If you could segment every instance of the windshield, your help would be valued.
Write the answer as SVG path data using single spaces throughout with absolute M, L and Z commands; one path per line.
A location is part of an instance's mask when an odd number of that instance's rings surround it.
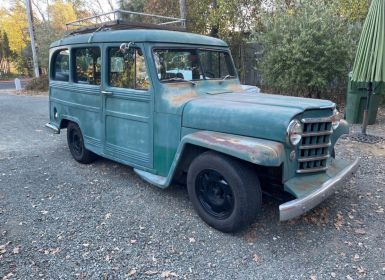
M 215 79 L 222 79 L 235 78 L 236 76 L 234 67 L 230 55 L 227 51 L 211 50 L 187 49 L 154 49 L 154 58 L 158 77 L 161 82 L 182 81 L 191 81 Z

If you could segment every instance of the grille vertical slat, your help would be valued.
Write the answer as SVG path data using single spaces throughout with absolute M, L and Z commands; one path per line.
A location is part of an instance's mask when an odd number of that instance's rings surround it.
M 328 117 L 323 119 L 303 119 L 302 121 L 304 125 L 303 128 L 303 136 L 299 150 L 298 166 L 297 173 L 308 173 L 324 171 L 327 169 L 326 162 L 329 157 L 330 136 L 332 133 L 331 121 Z

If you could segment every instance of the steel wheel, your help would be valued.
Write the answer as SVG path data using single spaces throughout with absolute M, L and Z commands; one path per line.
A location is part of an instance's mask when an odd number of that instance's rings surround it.
M 230 216 L 234 209 L 234 195 L 228 183 L 221 174 L 214 170 L 202 170 L 198 175 L 196 181 L 196 191 L 199 201 L 202 206 L 209 214 L 218 219 L 224 219 Z
M 231 157 L 218 153 L 212 151 L 208 151 L 201 154 L 194 159 L 190 165 L 187 176 L 187 186 L 190 199 L 195 209 L 201 218 L 209 225 L 223 232 L 234 232 L 251 223 L 255 218 L 261 206 L 262 200 L 262 195 L 258 178 L 254 168 L 251 165 Z
M 84 142 L 83 135 L 79 127 L 76 123 L 70 123 L 68 124 L 67 131 L 67 141 L 70 151 L 72 155 L 75 160 L 81 163 L 91 163 L 96 158 L 95 154 L 85 148 Z

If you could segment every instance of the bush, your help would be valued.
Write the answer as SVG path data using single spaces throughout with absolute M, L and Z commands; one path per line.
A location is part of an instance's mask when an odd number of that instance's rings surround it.
M 263 45 L 262 57 L 257 62 L 257 68 L 261 73 L 265 86 L 287 92 L 292 91 L 304 96 L 321 98 L 324 92 L 346 80 L 353 54 L 350 28 L 343 18 L 337 15 L 333 6 L 325 4 L 321 5 L 315 1 L 303 1 L 300 6 L 289 9 L 275 11 L 273 16 L 271 12 L 263 18 L 264 31 L 256 35 L 257 41 Z
M 38 78 L 34 78 L 30 80 L 27 84 L 25 88 L 26 90 L 39 91 L 48 91 L 48 77 L 44 75 L 45 76 L 41 76 Z

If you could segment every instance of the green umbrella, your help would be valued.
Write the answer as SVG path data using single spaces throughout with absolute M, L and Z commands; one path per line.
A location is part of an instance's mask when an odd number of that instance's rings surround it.
M 363 82 L 368 82 L 368 94 L 366 107 L 363 120 L 362 133 L 366 135 L 366 130 L 368 122 L 368 112 L 371 96 L 373 93 L 373 82 L 385 82 L 385 0 L 372 0 L 367 17 L 365 21 L 358 46 L 355 60 L 353 68 L 352 81 Z

